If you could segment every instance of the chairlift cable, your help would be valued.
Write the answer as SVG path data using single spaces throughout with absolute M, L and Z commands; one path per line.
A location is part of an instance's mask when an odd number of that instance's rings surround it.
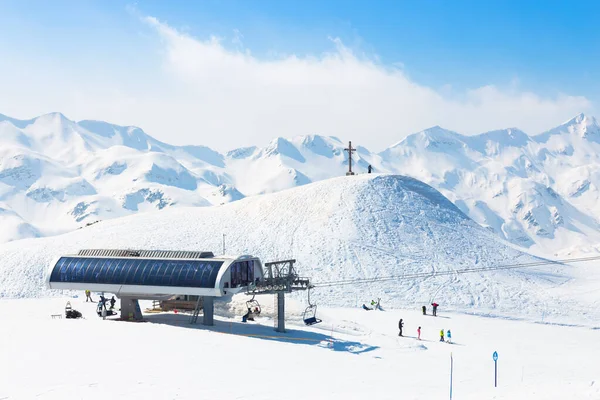
M 317 288 L 339 286 L 351 284 L 362 284 L 395 280 L 402 279 L 413 279 L 433 277 L 457 274 L 503 270 L 526 268 L 548 265 L 559 264 L 565 264 L 577 262 L 597 261 L 600 260 L 600 256 L 585 257 L 557 260 L 539 261 L 527 263 L 511 264 L 488 267 L 475 267 L 446 271 L 428 272 L 380 277 L 368 278 L 350 279 L 334 281 L 317 282 L 310 286 Z

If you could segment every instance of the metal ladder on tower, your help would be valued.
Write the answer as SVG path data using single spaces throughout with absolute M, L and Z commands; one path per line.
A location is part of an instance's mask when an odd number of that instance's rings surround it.
M 197 301 L 197 303 L 191 318 L 190 321 L 191 324 L 196 324 L 197 322 L 198 317 L 199 313 L 202 308 L 202 296 L 200 296 Z

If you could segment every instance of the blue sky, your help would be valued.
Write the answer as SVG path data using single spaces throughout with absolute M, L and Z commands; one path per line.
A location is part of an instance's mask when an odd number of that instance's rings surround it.
M 600 34 L 593 17 L 600 12 L 600 2 L 516 1 L 168 1 L 26 1 L 5 0 L 0 3 L 0 81 L 5 90 L 0 113 L 22 118 L 57 110 L 74 119 L 102 119 L 121 124 L 135 124 L 161 139 L 181 143 L 207 144 L 222 149 L 234 140 L 241 145 L 260 144 L 275 136 L 316 133 L 365 138 L 374 149 L 391 144 L 411 132 L 437 124 L 469 134 L 516 125 L 535 134 L 561 122 L 580 111 L 595 114 L 600 100 Z

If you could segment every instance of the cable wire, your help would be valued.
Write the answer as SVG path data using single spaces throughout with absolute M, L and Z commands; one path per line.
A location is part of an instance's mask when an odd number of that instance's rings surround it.
M 362 284 L 387 281 L 405 279 L 416 279 L 458 274 L 504 270 L 535 267 L 539 266 L 559 264 L 560 265 L 570 263 L 579 262 L 596 261 L 600 260 L 600 256 L 591 256 L 589 257 L 575 258 L 551 261 L 552 260 L 546 260 L 527 263 L 511 264 L 488 267 L 474 267 L 455 270 L 415 273 L 411 274 L 395 275 L 384 277 L 362 278 L 333 281 L 317 282 L 312 285 L 316 288 L 339 286 L 353 284 Z

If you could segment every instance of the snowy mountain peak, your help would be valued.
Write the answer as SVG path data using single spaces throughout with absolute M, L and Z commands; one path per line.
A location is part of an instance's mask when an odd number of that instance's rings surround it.
M 408 146 L 413 147 L 420 144 L 426 147 L 431 145 L 435 146 L 442 143 L 451 144 L 457 144 L 458 142 L 462 142 L 463 136 L 455 132 L 443 128 L 439 126 L 433 126 L 422 131 L 409 135 L 402 140 L 390 146 L 390 150 L 397 147 Z
M 329 158 L 341 155 L 345 146 L 338 138 L 329 136 L 313 135 L 308 135 L 304 136 L 298 136 L 292 141 L 297 144 L 297 147 L 315 154 Z
M 580 113 L 564 123 L 552 129 L 537 136 L 536 139 L 543 142 L 547 141 L 551 136 L 558 135 L 569 135 L 577 137 L 584 138 L 595 141 L 600 142 L 600 126 L 597 121 L 593 116 L 588 116 L 582 113 Z
M 258 157 L 271 157 L 280 155 L 290 158 L 299 162 L 304 163 L 306 160 L 298 150 L 291 142 L 284 138 L 278 137 L 271 141 L 271 143 L 263 150 L 259 153 Z
M 201 145 L 175 146 L 160 142 L 134 126 L 122 126 L 100 121 L 72 121 L 59 113 L 52 113 L 29 120 L 17 120 L 0 114 L 0 199 L 6 211 L 0 217 L 0 224 L 4 229 L 0 242 L 25 237 L 52 235 L 75 229 L 90 222 L 173 207 L 218 205 L 250 196 L 275 192 L 338 176 L 344 176 L 348 168 L 346 147 L 347 139 L 314 134 L 287 139 L 276 138 L 263 148 L 251 147 L 235 149 L 225 155 Z M 368 143 L 352 141 L 355 148 L 353 172 L 365 175 L 370 164 L 375 174 L 400 174 L 413 177 L 437 189 L 467 215 L 500 237 L 518 245 L 550 253 L 569 248 L 600 243 L 600 233 L 596 217 L 600 210 L 600 130 L 594 117 L 581 114 L 543 135 L 531 137 L 515 127 L 467 136 L 436 126 L 411 135 L 381 153 L 375 154 L 367 150 Z
M 484 147 L 489 146 L 491 141 L 493 147 L 501 148 L 508 147 L 521 147 L 525 146 L 532 141 L 531 137 L 524 132 L 516 128 L 506 128 L 508 129 L 497 130 L 488 132 L 468 138 L 472 147 L 477 148 L 482 152 Z

